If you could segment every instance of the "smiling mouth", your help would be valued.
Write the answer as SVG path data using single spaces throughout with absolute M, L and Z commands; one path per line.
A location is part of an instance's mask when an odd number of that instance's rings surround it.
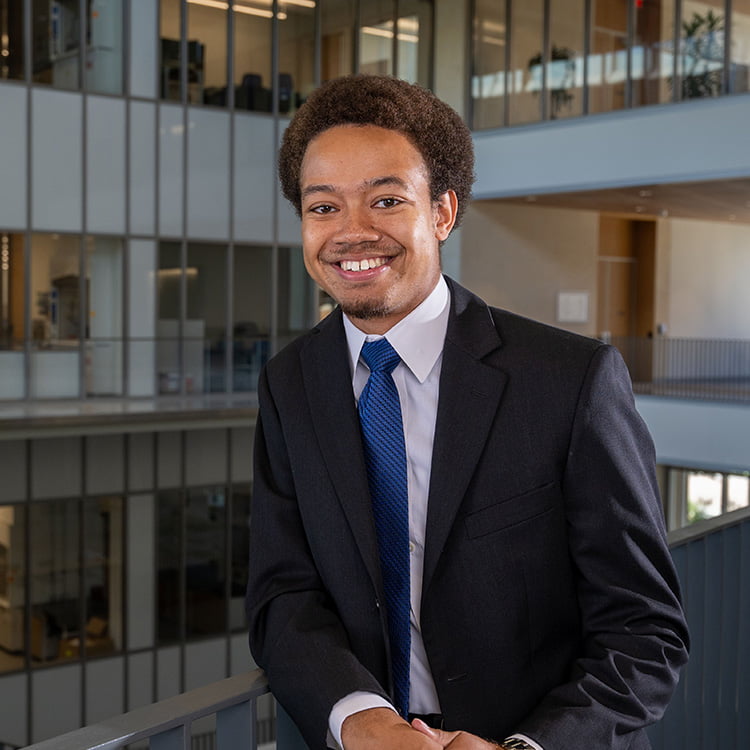
M 343 260 L 338 263 L 342 270 L 350 272 L 359 272 L 374 269 L 384 265 L 390 260 L 386 257 L 375 257 L 373 258 L 367 258 L 360 260 Z

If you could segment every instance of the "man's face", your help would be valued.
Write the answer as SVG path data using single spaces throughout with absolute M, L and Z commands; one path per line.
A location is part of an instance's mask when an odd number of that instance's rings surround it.
M 439 242 L 447 238 L 455 220 L 456 194 L 449 190 L 434 203 L 430 197 L 428 173 L 421 155 L 405 136 L 398 132 L 377 127 L 344 125 L 331 128 L 312 139 L 306 151 L 301 168 L 302 232 L 305 265 L 312 278 L 339 303 L 344 311 L 360 329 L 368 333 L 384 333 L 421 303 L 436 285 L 440 272 Z

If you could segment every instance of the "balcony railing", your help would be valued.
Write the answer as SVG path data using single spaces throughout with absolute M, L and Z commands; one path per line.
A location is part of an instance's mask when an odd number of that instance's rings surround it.
M 132 711 L 92 725 L 28 746 L 27 750 L 115 750 L 135 746 L 155 750 L 190 750 L 193 746 L 191 726 L 206 717 L 215 716 L 216 724 L 215 740 L 211 742 L 212 750 L 258 750 L 261 741 L 273 738 L 273 732 L 259 732 L 257 704 L 258 699 L 269 692 L 266 677 L 260 669 L 255 671 L 226 679 Z M 291 725 L 277 743 L 278 750 L 297 750 L 301 747 Z
M 712 339 L 612 337 L 611 342 L 621 352 L 630 371 L 635 393 L 681 398 L 717 400 L 745 402 L 750 401 L 750 340 Z

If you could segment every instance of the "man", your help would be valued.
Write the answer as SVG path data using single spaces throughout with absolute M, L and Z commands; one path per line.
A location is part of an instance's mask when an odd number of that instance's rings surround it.
M 251 649 L 277 697 L 299 726 L 310 748 L 531 748 L 541 750 L 649 748 L 643 728 L 661 716 L 687 656 L 687 635 L 658 500 L 652 442 L 634 407 L 629 377 L 613 348 L 491 308 L 441 273 L 439 249 L 467 207 L 473 176 L 472 137 L 456 113 L 426 90 L 386 77 L 358 76 L 331 81 L 312 94 L 287 128 L 280 155 L 282 189 L 301 215 L 304 258 L 308 273 L 340 305 L 325 320 L 270 361 L 260 380 L 248 597 Z M 396 352 L 384 376 L 371 352 Z M 370 412 L 395 401 L 395 411 Z

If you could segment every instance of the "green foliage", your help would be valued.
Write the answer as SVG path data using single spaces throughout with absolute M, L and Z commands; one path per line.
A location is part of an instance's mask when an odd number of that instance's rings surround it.
M 721 94 L 724 62 L 724 18 L 710 10 L 704 15 L 695 12 L 690 20 L 683 21 L 681 50 L 682 66 L 682 95 L 683 99 L 717 96 Z

